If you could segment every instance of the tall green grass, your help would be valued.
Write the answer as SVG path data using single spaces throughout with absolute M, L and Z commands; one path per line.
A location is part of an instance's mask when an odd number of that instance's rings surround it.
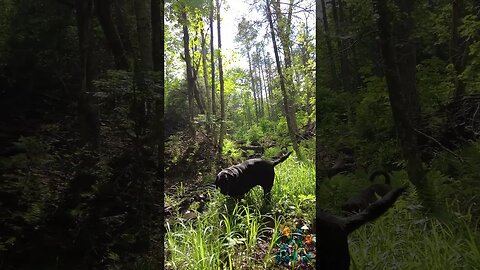
M 448 224 L 443 223 L 434 218 L 424 217 L 419 212 L 408 210 L 409 205 L 404 201 L 400 201 L 399 205 L 389 211 L 383 217 L 371 224 L 364 226 L 352 234 L 350 238 L 350 247 L 354 269 L 440 269 L 480 269 L 480 257 L 479 248 L 480 240 L 478 231 L 465 216 L 457 216 L 458 220 L 454 220 Z
M 216 190 L 212 190 L 210 195 L 211 199 L 207 206 L 207 210 L 188 221 L 183 219 L 180 215 L 172 217 L 165 224 L 167 230 L 165 238 L 165 269 L 263 269 L 275 267 L 273 254 L 275 243 L 279 236 L 278 232 L 288 223 L 293 223 L 293 218 L 301 218 L 311 225 L 315 214 L 315 167 L 313 161 L 299 162 L 293 155 L 284 162 L 275 167 L 276 176 L 272 196 L 271 210 L 265 213 L 263 205 L 263 190 L 259 187 L 255 188 L 243 200 L 232 205 L 231 201 Z M 172 201 L 172 198 L 166 198 L 165 202 Z
M 433 216 L 426 215 L 423 211 L 413 185 L 402 195 L 393 207 L 377 220 L 362 227 L 350 235 L 349 240 L 352 259 L 351 269 L 461 269 L 480 269 L 480 234 L 478 225 L 468 209 L 462 209 L 459 203 L 445 203 L 446 210 L 451 216 L 450 220 L 440 221 Z M 339 213 L 338 209 L 343 199 L 348 197 L 353 189 L 359 189 L 369 183 L 354 175 L 352 176 L 339 176 L 323 182 L 320 187 L 321 194 L 328 197 L 323 200 L 331 200 L 328 208 Z M 406 178 L 404 172 L 394 174 L 393 186 L 399 186 Z M 331 202 L 336 199 L 327 196 L 336 196 L 340 198 L 334 206 Z

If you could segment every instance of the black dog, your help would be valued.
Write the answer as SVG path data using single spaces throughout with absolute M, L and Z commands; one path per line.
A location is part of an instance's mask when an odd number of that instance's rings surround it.
M 383 175 L 385 179 L 385 184 L 373 184 L 356 195 L 350 198 L 347 202 L 342 205 L 342 210 L 351 213 L 358 212 L 366 209 L 369 205 L 377 200 L 377 196 L 383 197 L 391 190 L 390 183 L 390 176 L 384 171 L 375 171 L 370 177 L 369 179 L 372 183 L 376 177 L 380 175 Z
M 350 265 L 350 257 L 348 245 L 348 235 L 364 224 L 379 217 L 389 209 L 395 202 L 400 195 L 405 191 L 406 187 L 402 187 L 391 191 L 379 200 L 373 203 L 360 213 L 344 218 L 331 215 L 324 213 L 317 213 L 318 222 L 317 227 L 319 234 L 317 254 L 318 269 L 329 270 L 348 270 Z
M 218 173 L 215 181 L 215 185 L 220 188 L 221 193 L 232 197 L 238 199 L 251 190 L 255 186 L 259 185 L 263 188 L 265 200 L 270 203 L 271 196 L 270 193 L 273 186 L 275 174 L 274 171 L 274 166 L 286 160 L 292 152 L 290 152 L 278 159 L 271 161 L 258 158 L 246 160 L 242 163 L 227 168 Z

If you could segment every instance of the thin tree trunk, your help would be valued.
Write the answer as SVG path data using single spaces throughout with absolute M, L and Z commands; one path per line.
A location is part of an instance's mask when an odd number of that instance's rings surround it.
M 117 69 L 126 70 L 129 68 L 125 50 L 117 30 L 114 24 L 111 13 L 111 4 L 110 0 L 95 0 L 96 9 L 98 18 L 110 48 L 114 57 L 115 65 Z
M 202 47 L 202 57 L 203 77 L 205 86 L 206 106 L 206 129 L 208 134 L 211 135 L 211 98 L 209 92 L 210 88 L 209 87 L 208 79 L 207 66 L 207 50 L 206 45 L 205 34 L 203 28 L 201 29 Z
M 194 64 L 194 60 L 196 59 L 193 59 L 195 50 L 192 47 L 192 51 L 190 55 L 191 57 L 193 80 L 194 84 L 193 91 L 194 97 L 200 114 L 205 114 L 205 109 L 204 111 L 205 105 L 200 92 L 197 79 L 198 77 L 198 70 L 200 66 L 200 61 L 198 61 L 198 64 L 195 68 Z
M 250 75 L 252 91 L 254 99 L 255 111 L 256 119 L 258 122 L 259 112 L 257 99 L 255 83 L 253 74 L 252 61 L 249 49 L 247 49 L 247 54 L 249 66 L 249 75 Z
M 348 69 L 348 58 L 347 58 L 344 44 L 341 38 L 341 27 L 337 9 L 336 0 L 331 0 L 332 8 L 332 12 L 334 20 L 335 26 L 335 30 L 337 45 L 337 50 L 339 54 L 340 58 L 340 69 L 341 75 L 339 76 L 343 79 L 339 80 L 343 90 L 350 90 L 350 82 L 349 84 L 351 74 L 349 74 Z
M 220 116 L 221 123 L 220 123 L 219 146 L 219 152 L 218 152 L 221 157 L 222 153 L 223 147 L 223 142 L 226 130 L 225 121 L 226 121 L 225 116 L 225 111 L 224 88 L 224 84 L 222 58 L 222 49 L 221 38 L 220 15 L 220 5 L 219 0 L 216 0 L 217 14 L 217 27 L 218 39 L 217 37 L 218 43 L 219 55 L 218 59 L 219 63 L 219 70 L 220 92 L 220 105 L 221 109 Z
M 128 22 L 127 24 L 126 9 L 125 0 L 117 0 L 113 2 L 114 11 L 115 17 L 115 23 L 118 30 L 118 33 L 127 54 L 127 59 L 132 59 L 133 55 L 133 47 L 131 43 L 131 30 Z
M 272 16 L 270 8 L 270 1 L 266 0 L 266 4 L 267 18 L 269 23 L 271 36 L 273 45 L 276 63 L 277 69 L 280 79 L 280 83 L 281 89 L 283 96 L 284 106 L 286 117 L 289 136 L 297 156 L 301 160 L 303 160 L 296 138 L 295 129 L 292 122 L 289 104 L 288 96 L 285 84 L 285 79 L 282 70 L 277 46 L 273 24 Z
M 434 207 L 434 203 L 431 190 L 422 166 L 421 154 L 416 131 L 419 125 L 421 114 L 420 107 L 416 85 L 416 64 L 415 47 L 410 39 L 410 32 L 413 26 L 412 16 L 413 6 L 413 2 L 406 1 L 399 4 L 396 2 L 400 12 L 402 13 L 402 18 L 395 22 L 391 28 L 390 23 L 393 20 L 387 7 L 386 0 L 374 0 L 374 5 L 378 14 L 378 26 L 380 38 L 382 54 L 386 70 L 386 77 L 392 112 L 403 155 L 407 163 L 406 169 L 410 180 L 417 188 L 425 207 L 430 210 Z M 395 33 L 397 39 L 402 42 L 395 42 L 393 33 Z
M 338 81 L 337 74 L 335 66 L 335 62 L 330 38 L 330 34 L 327 15 L 326 10 L 325 0 L 320 0 L 321 6 L 323 22 L 323 25 L 325 38 L 330 67 L 330 73 L 331 77 L 330 86 L 333 89 L 338 89 Z
M 309 79 L 307 80 L 312 80 L 314 79 L 307 75 L 310 74 L 307 70 L 308 58 L 309 58 L 308 51 L 308 41 L 305 39 L 304 43 L 301 44 L 301 55 L 302 63 L 305 69 L 305 71 L 304 80 Z M 308 115 L 308 119 L 307 126 L 310 125 L 311 121 L 311 117 L 312 109 L 309 102 L 310 102 L 311 94 L 310 87 L 305 87 L 306 93 L 306 111 Z M 309 35 L 308 30 L 308 26 L 309 25 L 305 24 L 305 36 L 308 37 Z
M 150 16 L 149 5 L 147 5 L 147 0 L 134 0 L 137 29 L 137 32 L 139 44 L 140 62 L 144 70 L 152 70 L 153 68 L 152 37 L 151 39 L 152 34 L 151 21 Z
M 357 84 L 360 79 L 359 75 L 356 68 L 352 68 L 351 58 L 350 51 L 355 54 L 355 46 L 352 42 L 352 38 L 346 38 L 344 41 L 342 37 L 342 48 L 341 52 L 343 53 L 343 58 L 345 62 L 346 74 L 350 74 L 347 79 L 348 89 L 353 90 L 355 89 Z M 339 5 L 338 9 L 340 30 L 341 30 L 341 35 L 343 36 L 347 28 L 346 24 L 350 17 L 345 15 L 344 8 L 344 0 L 337 0 Z
M 262 117 L 263 117 L 265 113 L 264 110 L 264 105 L 263 90 L 263 86 L 262 82 L 260 64 L 261 66 L 260 59 L 260 54 L 257 50 L 257 55 L 256 53 L 257 58 L 257 62 L 256 64 L 257 70 L 256 70 L 259 83 L 260 100 L 261 116 Z
M 267 89 L 269 98 L 271 113 L 270 111 L 271 119 L 271 120 L 275 120 L 276 116 L 275 109 L 275 100 L 272 91 L 272 86 L 271 71 L 270 67 L 271 65 L 270 61 L 265 55 L 263 51 L 262 50 L 264 61 L 264 66 L 267 76 Z
M 217 122 L 216 121 L 216 108 L 215 81 L 215 69 L 214 52 L 215 54 L 214 45 L 214 31 L 213 27 L 214 15 L 214 0 L 210 0 L 210 9 L 209 20 L 210 26 L 209 24 L 210 30 L 210 52 L 211 58 L 210 62 L 211 66 L 211 96 L 212 104 L 211 102 L 212 108 L 212 118 L 214 119 L 213 123 Z M 217 137 L 216 129 L 215 125 L 213 125 L 212 132 L 213 141 L 214 143 L 214 147 L 216 147 Z
M 98 117 L 98 113 L 89 100 L 87 93 L 90 89 L 91 85 L 91 79 L 92 59 L 91 55 L 92 33 L 93 0 L 76 0 L 76 15 L 78 35 L 79 42 L 81 83 L 79 91 L 77 95 L 78 103 L 78 115 L 80 127 L 80 132 L 83 142 L 90 143 L 93 148 L 97 149 L 99 145 L 100 133 L 100 126 Z
M 211 65 L 211 69 L 212 75 L 211 79 L 212 83 L 211 82 L 212 108 L 212 113 L 215 117 L 216 113 L 215 96 L 215 75 L 214 48 L 214 32 L 213 28 L 214 14 L 214 8 L 213 1 L 215 0 L 210 0 L 210 15 L 209 13 L 210 21 L 209 19 L 210 25 L 210 45 L 211 61 L 210 59 Z
M 269 97 L 266 87 L 267 89 L 267 82 L 266 82 L 263 69 L 264 59 L 261 58 L 259 53 L 260 60 L 259 58 L 259 66 L 261 78 L 261 81 L 263 81 L 261 88 L 263 92 L 265 89 L 265 104 L 267 109 L 268 115 L 269 117 L 270 115 L 270 110 Z
M 194 81 L 191 60 L 189 46 L 189 40 L 188 23 L 186 11 L 182 11 L 182 16 L 183 34 L 184 50 L 186 66 L 187 85 L 187 89 L 188 105 L 189 111 L 187 112 L 189 117 L 190 135 L 194 136 L 193 123 L 193 118 L 194 114 L 193 105 L 193 90 L 195 86 Z
M 279 36 L 284 53 L 284 58 L 285 70 L 283 80 L 284 78 L 286 86 L 288 86 L 287 91 L 288 96 L 287 100 L 288 100 L 287 104 L 289 107 L 289 116 L 291 124 L 292 131 L 295 136 L 298 132 L 298 128 L 295 113 L 296 115 L 296 108 L 294 100 L 292 97 L 295 96 L 295 86 L 293 80 L 292 58 L 290 49 L 291 43 L 290 37 L 291 29 L 290 25 L 293 9 L 293 0 L 290 0 L 287 20 L 284 19 L 280 8 L 280 4 L 279 0 L 277 0 L 274 5 L 276 12 L 279 32 Z

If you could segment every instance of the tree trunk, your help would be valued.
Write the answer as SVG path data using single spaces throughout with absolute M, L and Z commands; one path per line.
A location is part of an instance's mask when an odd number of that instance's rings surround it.
M 126 70 L 129 68 L 125 50 L 117 30 L 114 25 L 111 13 L 111 4 L 110 0 L 95 0 L 96 9 L 98 18 L 108 43 L 114 57 L 115 65 L 117 69 Z
M 284 58 L 285 70 L 283 78 L 286 86 L 287 91 L 286 92 L 288 96 L 287 99 L 287 106 L 289 106 L 289 115 L 292 131 L 294 135 L 298 134 L 298 128 L 295 113 L 296 115 L 296 109 L 295 102 L 293 98 L 295 95 L 294 91 L 295 87 L 293 80 L 292 58 L 291 53 L 291 42 L 290 38 L 291 28 L 290 24 L 293 10 L 293 0 L 290 0 L 287 21 L 283 16 L 280 7 L 280 2 L 281 1 L 277 0 L 274 5 L 276 12 L 279 32 L 279 36 L 283 50 L 284 54 Z
M 144 70 L 152 70 L 153 68 L 152 37 L 151 39 L 152 34 L 151 21 L 150 16 L 149 5 L 147 5 L 147 0 L 134 0 L 136 21 L 137 27 L 137 34 L 139 43 L 139 52 L 140 62 Z
M 258 122 L 259 112 L 257 99 L 255 83 L 253 73 L 252 64 L 252 60 L 251 58 L 249 49 L 247 47 L 247 54 L 249 66 L 249 73 L 251 81 L 252 91 L 254 99 L 255 111 L 256 119 Z
M 308 52 L 308 40 L 306 39 L 305 38 L 304 43 L 300 44 L 301 52 L 301 57 L 305 72 L 304 77 L 304 81 L 307 80 L 311 81 L 312 79 L 314 82 L 314 79 L 307 75 L 311 73 L 307 70 L 308 61 L 309 57 Z M 307 87 L 305 87 L 306 95 L 305 105 L 306 107 L 306 111 L 308 115 L 308 120 L 307 125 L 310 125 L 311 122 L 311 118 L 312 108 L 310 105 L 311 91 L 307 84 Z M 309 37 L 308 26 L 309 25 L 305 24 L 305 37 Z
M 210 40 L 211 60 L 211 67 L 212 77 L 211 81 L 212 81 L 211 85 L 212 105 L 212 113 L 215 117 L 216 113 L 215 96 L 215 74 L 214 49 L 214 32 L 213 28 L 214 14 L 214 8 L 213 1 L 215 0 L 210 0 L 210 12 L 209 16 L 210 28 Z
M 303 160 L 296 138 L 296 130 L 293 125 L 292 119 L 292 115 L 290 111 L 288 96 L 285 84 L 285 79 L 282 70 L 277 46 L 273 24 L 272 16 L 270 8 L 270 1 L 266 0 L 266 8 L 268 23 L 269 21 L 270 30 L 275 57 L 277 69 L 280 79 L 280 83 L 281 89 L 283 96 L 284 107 L 285 111 L 288 130 L 289 136 L 291 140 L 294 149 L 299 159 Z
M 275 100 L 272 91 L 272 79 L 270 66 L 271 66 L 270 60 L 265 56 L 265 55 L 262 50 L 264 62 L 264 70 L 266 71 L 267 77 L 267 88 L 271 111 L 270 112 L 271 120 L 275 120 L 276 119 L 275 104 Z
M 190 135 L 194 136 L 193 123 L 193 118 L 194 114 L 193 105 L 193 93 L 195 85 L 191 61 L 189 46 L 189 40 L 188 23 L 186 11 L 184 10 L 182 13 L 182 20 L 181 24 L 183 25 L 183 32 L 184 52 L 184 56 L 186 64 L 187 88 L 188 105 L 189 111 L 187 112 L 189 117 Z
M 206 106 L 206 126 L 207 134 L 211 135 L 211 100 L 210 96 L 209 91 L 210 90 L 208 81 L 207 64 L 207 50 L 206 45 L 205 34 L 203 28 L 201 30 L 202 45 L 201 43 L 202 49 L 202 56 L 203 77 L 205 86 Z
M 421 154 L 416 129 L 418 128 L 421 116 L 420 107 L 416 85 L 416 62 L 415 47 L 410 38 L 410 33 L 413 26 L 412 14 L 413 8 L 413 1 L 395 1 L 402 15 L 401 18 L 394 22 L 389 9 L 388 11 L 386 0 L 374 0 L 374 5 L 378 14 L 378 26 L 380 38 L 382 55 L 386 70 L 385 71 L 389 95 L 394 121 L 403 155 L 407 162 L 406 168 L 410 180 L 416 187 L 425 207 L 430 210 L 434 207 L 433 195 L 422 166 Z M 394 32 L 397 36 L 392 36 Z M 391 22 L 393 27 L 389 26 Z
M 211 102 L 212 108 L 212 117 L 214 121 L 212 122 L 215 123 L 216 121 L 216 103 L 215 98 L 216 100 L 215 89 L 215 72 L 214 51 L 215 53 L 214 46 L 214 31 L 213 27 L 214 15 L 214 0 L 210 0 L 210 9 L 209 20 L 210 26 L 209 24 L 210 30 L 210 39 L 211 69 L 211 96 L 212 104 Z M 214 123 L 212 130 L 212 134 L 214 145 L 214 147 L 217 141 L 217 135 L 215 125 Z
M 204 109 L 205 105 L 201 96 L 201 95 L 198 84 L 197 77 L 198 79 L 198 69 L 200 65 L 199 61 L 197 67 L 194 66 L 194 59 L 191 60 L 192 64 L 192 70 L 194 86 L 193 89 L 194 97 L 200 114 L 205 114 L 205 110 Z M 192 57 L 193 59 L 195 50 L 193 49 L 192 48 L 191 59 Z
M 332 8 L 332 12 L 335 25 L 335 30 L 337 45 L 337 50 L 339 54 L 340 58 L 340 77 L 343 79 L 339 80 L 343 90 L 350 90 L 350 82 L 349 84 L 351 74 L 349 74 L 348 67 L 348 57 L 347 59 L 344 43 L 341 38 L 341 27 L 337 9 L 336 0 L 331 0 Z
M 264 62 L 262 58 L 260 57 L 260 53 L 259 56 L 259 60 L 260 78 L 261 82 L 263 81 L 263 84 L 261 83 L 261 88 L 263 92 L 265 89 L 265 105 L 269 116 L 270 114 L 270 109 L 269 98 L 268 93 L 266 89 L 267 87 L 267 83 L 265 79 L 263 67 Z M 263 52 L 263 47 L 262 50 Z
M 258 87 L 260 95 L 260 109 L 261 107 L 260 114 L 262 118 L 264 115 L 264 105 L 263 90 L 263 86 L 261 77 L 261 73 L 260 64 L 261 66 L 260 59 L 260 53 L 257 51 L 256 57 L 257 55 L 256 68 L 258 69 L 256 69 L 258 81 L 259 82 Z
M 331 89 L 338 89 L 338 80 L 336 71 L 334 58 L 331 41 L 330 38 L 330 34 L 327 15 L 326 10 L 325 0 L 321 0 L 320 2 L 321 6 L 323 25 L 324 32 L 328 55 L 330 67 L 330 73 L 331 77 L 330 84 Z M 317 32 L 319 32 L 318 30 L 321 28 L 317 27 Z M 320 37 L 320 34 L 316 36 Z M 318 1 L 317 4 L 318 6 Z
M 133 47 L 131 43 L 131 32 L 130 25 L 127 21 L 126 10 L 125 0 L 117 0 L 113 2 L 114 11 L 115 17 L 115 23 L 118 30 L 118 33 L 127 54 L 127 59 L 132 59 L 134 53 L 133 51 Z
M 221 123 L 220 123 L 219 146 L 219 152 L 218 152 L 221 157 L 222 153 L 223 147 L 223 142 L 226 130 L 225 121 L 226 121 L 225 116 L 225 111 L 224 88 L 224 84 L 222 58 L 221 34 L 220 21 L 220 4 L 219 0 L 216 0 L 217 14 L 217 22 L 218 44 L 219 54 L 218 58 L 219 64 L 219 70 L 220 92 L 220 108 L 221 106 L 220 119 Z
M 163 61 L 164 61 L 163 56 L 163 51 L 161 51 L 162 47 L 163 49 L 161 36 L 164 32 L 161 32 L 161 25 L 164 19 L 161 15 L 161 11 L 160 0 L 151 0 L 151 15 L 152 37 L 152 48 L 153 66 L 153 70 L 158 71 L 162 71 Z
M 98 113 L 89 100 L 87 93 L 90 89 L 91 85 L 92 54 L 91 56 L 92 34 L 92 26 L 93 0 L 76 0 L 76 15 L 78 35 L 80 56 L 80 77 L 81 79 L 80 88 L 77 95 L 78 103 L 78 115 L 80 127 L 80 132 L 83 142 L 90 143 L 93 148 L 97 149 L 99 145 L 100 131 L 100 126 L 98 117 Z

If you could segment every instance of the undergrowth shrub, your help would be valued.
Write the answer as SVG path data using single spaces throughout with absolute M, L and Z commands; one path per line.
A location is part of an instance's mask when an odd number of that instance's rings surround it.
M 480 142 L 477 141 L 454 152 L 455 156 L 447 152 L 438 154 L 432 161 L 431 168 L 432 179 L 441 199 L 449 201 L 457 201 L 463 209 L 467 209 L 472 204 L 471 212 L 477 219 L 480 215 L 480 198 L 476 195 L 480 193 L 480 172 L 477 164 L 480 164 Z
M 476 269 L 480 261 L 479 245 L 480 243 L 479 232 L 471 222 L 471 215 L 467 213 L 456 215 L 456 219 L 447 224 L 441 222 L 434 218 L 424 216 L 416 193 L 412 187 L 408 192 L 401 197 L 392 208 L 376 221 L 362 227 L 350 235 L 350 246 L 353 269 Z M 448 210 L 458 213 L 454 208 Z
M 225 138 L 223 144 L 222 155 L 225 157 L 235 160 L 240 160 L 241 158 L 241 151 L 237 146 L 234 141 L 231 140 L 227 138 Z
M 53 199 L 54 195 L 50 187 L 50 180 L 40 172 L 56 158 L 49 153 L 50 149 L 50 145 L 37 137 L 21 137 L 14 144 L 18 153 L 9 157 L 0 158 L 0 173 L 2 176 L 0 183 L 0 205 L 10 210 L 0 213 L 0 221 L 3 232 L 0 236 L 0 252 L 13 247 L 17 240 L 22 237 L 23 231 L 23 226 L 34 226 L 44 219 L 46 214 L 47 202 Z

